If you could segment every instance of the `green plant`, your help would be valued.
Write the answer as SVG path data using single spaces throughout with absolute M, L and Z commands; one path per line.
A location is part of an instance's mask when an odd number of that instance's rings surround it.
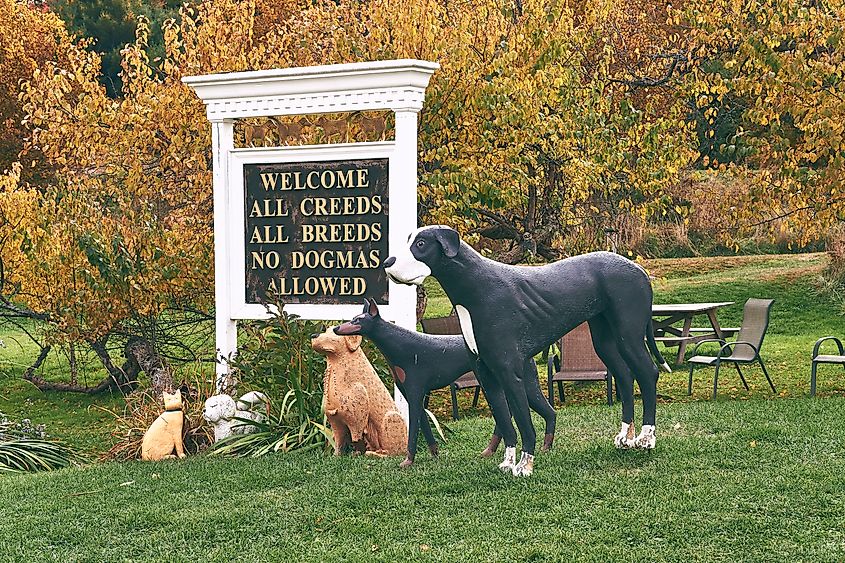
M 308 450 L 327 446 L 331 440 L 331 433 L 325 428 L 325 419 L 322 409 L 322 377 L 325 370 L 325 358 L 311 348 L 311 335 L 322 331 L 322 323 L 305 320 L 284 311 L 284 302 L 275 302 L 275 311 L 270 318 L 245 325 L 244 337 L 238 354 L 230 363 L 240 388 L 260 389 L 270 400 L 270 416 L 266 422 L 240 421 L 256 427 L 256 433 L 236 435 L 216 443 L 213 452 L 220 455 L 249 456 L 255 457 L 278 451 Z
M 305 412 L 320 414 L 322 394 L 322 376 L 325 369 L 325 358 L 311 348 L 311 335 L 323 331 L 321 322 L 302 319 L 283 310 L 284 304 L 278 301 L 274 306 L 278 312 L 272 314 L 270 318 L 243 325 L 243 334 L 237 355 L 229 362 L 240 388 L 259 389 L 269 397 L 272 403 L 285 396 L 289 390 L 293 390 L 297 399 L 297 408 Z
M 76 453 L 63 444 L 49 440 L 43 425 L 33 425 L 28 418 L 17 423 L 11 421 L 0 412 L 0 473 L 9 473 L 28 472 L 52 470 L 65 467 L 80 459 Z
M 320 416 L 318 423 L 313 412 L 308 410 L 311 400 L 311 393 L 289 389 L 275 408 L 271 401 L 271 413 L 268 421 L 260 422 L 247 419 L 235 418 L 240 422 L 256 427 L 256 432 L 231 436 L 214 444 L 211 450 L 212 454 L 240 457 L 258 457 L 275 452 L 308 451 L 334 445 L 331 430 L 326 426 L 324 414 Z

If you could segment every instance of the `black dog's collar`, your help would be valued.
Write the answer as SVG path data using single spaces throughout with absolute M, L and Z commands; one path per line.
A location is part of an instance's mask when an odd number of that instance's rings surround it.
M 183 409 L 180 407 L 181 408 L 170 409 L 166 409 L 165 412 L 182 412 Z

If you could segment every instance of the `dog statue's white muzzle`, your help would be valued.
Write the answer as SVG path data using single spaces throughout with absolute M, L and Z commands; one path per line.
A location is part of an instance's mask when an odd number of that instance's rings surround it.
M 421 285 L 425 279 L 431 274 L 431 270 L 425 263 L 421 262 L 414 257 L 409 248 L 403 248 L 403 250 L 395 256 L 388 258 L 385 264 L 390 264 L 385 267 L 385 271 L 391 279 L 398 283 L 409 285 Z

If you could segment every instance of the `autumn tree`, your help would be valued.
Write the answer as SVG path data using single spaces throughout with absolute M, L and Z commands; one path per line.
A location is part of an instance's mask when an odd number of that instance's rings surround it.
M 101 58 L 101 70 L 100 81 L 106 88 L 109 95 L 113 97 L 120 95 L 122 90 L 121 71 L 122 56 L 121 52 L 126 45 L 134 41 L 137 21 L 138 17 L 144 17 L 151 22 L 148 39 L 151 58 L 160 57 L 163 53 L 162 24 L 168 19 L 178 16 L 178 11 L 182 4 L 181 0 L 158 0 L 153 2 L 137 0 L 50 0 L 44 3 L 64 21 L 70 33 L 80 38 L 88 38 L 87 48 L 99 54 Z
M 56 173 L 37 185 L 23 176 L 26 166 L 16 166 L 0 180 L 0 254 L 3 258 L 3 304 L 42 319 L 50 329 L 43 343 L 82 342 L 98 354 L 111 375 L 102 385 L 132 386 L 142 357 L 162 366 L 167 357 L 192 357 L 198 342 L 166 336 L 209 315 L 212 285 L 210 134 L 202 103 L 180 81 L 186 75 L 409 57 L 439 61 L 420 120 L 420 192 L 424 223 L 449 223 L 471 238 L 482 235 L 510 242 L 503 258 L 513 261 L 546 258 L 602 246 L 602 230 L 632 216 L 642 221 L 673 213 L 681 217 L 692 210 L 678 206 L 674 192 L 681 174 L 697 155 L 696 121 L 709 121 L 720 104 L 741 100 L 734 143 L 719 149 L 738 155 L 730 164 L 701 159 L 698 163 L 748 179 L 750 186 L 733 213 L 739 223 L 761 208 L 797 224 L 831 224 L 840 212 L 841 142 L 841 53 L 837 32 L 841 11 L 819 5 L 794 7 L 785 0 L 718 1 L 708 8 L 680 3 L 672 10 L 646 2 L 611 0 L 588 4 L 526 0 L 511 3 L 487 0 L 397 2 L 329 0 L 212 0 L 181 8 L 179 18 L 163 22 L 161 51 L 151 44 L 150 23 L 141 18 L 134 41 L 122 51 L 122 95 L 111 98 L 101 82 L 101 58 L 83 45 L 69 45 L 62 60 L 35 71 L 21 89 L 22 119 L 30 139 L 25 149 Z
M 698 129 L 702 149 L 699 165 L 743 185 L 722 203 L 732 229 L 724 233 L 729 240 L 755 229 L 764 228 L 774 235 L 783 228 L 800 232 L 802 242 L 822 239 L 833 225 L 845 219 L 845 198 L 842 183 L 845 167 L 845 54 L 842 41 L 845 6 L 842 2 L 774 0 L 716 1 L 703 5 L 691 4 L 673 14 L 674 22 L 687 28 L 690 41 L 689 60 L 694 63 L 684 91 L 706 124 Z
M 507 3 L 479 0 L 457 2 L 427 1 L 401 4 L 379 1 L 325 3 L 307 18 L 312 24 L 305 44 L 321 44 L 320 56 L 332 62 L 410 57 L 440 61 L 441 68 L 432 78 L 421 120 L 420 191 L 427 222 L 447 222 L 467 234 L 476 233 L 512 241 L 513 247 L 505 258 L 512 261 L 536 257 L 555 258 L 561 250 L 572 251 L 599 246 L 594 234 L 609 225 L 620 212 L 644 215 L 657 211 L 665 204 L 662 193 L 677 180 L 678 171 L 690 157 L 688 137 L 676 103 L 630 95 L 631 86 L 612 79 L 618 75 L 619 52 L 611 47 L 606 30 L 624 19 L 618 13 L 621 1 L 573 8 L 567 3 L 530 1 Z M 333 41 L 328 43 L 319 30 L 329 30 Z
M 17 161 L 28 132 L 22 125 L 24 114 L 18 98 L 21 81 L 29 80 L 34 70 L 45 65 L 48 61 L 63 62 L 65 52 L 71 42 L 60 19 L 43 8 L 18 0 L 0 0 L 0 172 L 8 169 Z M 24 178 L 33 178 L 32 162 L 39 159 L 36 154 L 25 163 Z

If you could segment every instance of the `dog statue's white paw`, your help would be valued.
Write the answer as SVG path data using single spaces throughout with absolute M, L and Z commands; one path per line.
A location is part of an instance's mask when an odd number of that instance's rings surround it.
M 508 472 L 512 471 L 516 464 L 516 451 L 515 447 L 506 447 L 503 460 L 498 466 L 500 470 L 504 472 Z
M 615 436 L 614 441 L 616 448 L 622 449 L 626 449 L 635 447 L 634 428 L 633 424 L 629 424 L 622 422 L 620 432 Z
M 534 455 L 522 452 L 520 461 L 513 467 L 512 472 L 515 477 L 528 477 L 533 473 L 534 459 Z
M 651 425 L 643 425 L 640 433 L 635 440 L 635 447 L 642 449 L 654 449 L 656 444 L 655 426 Z

